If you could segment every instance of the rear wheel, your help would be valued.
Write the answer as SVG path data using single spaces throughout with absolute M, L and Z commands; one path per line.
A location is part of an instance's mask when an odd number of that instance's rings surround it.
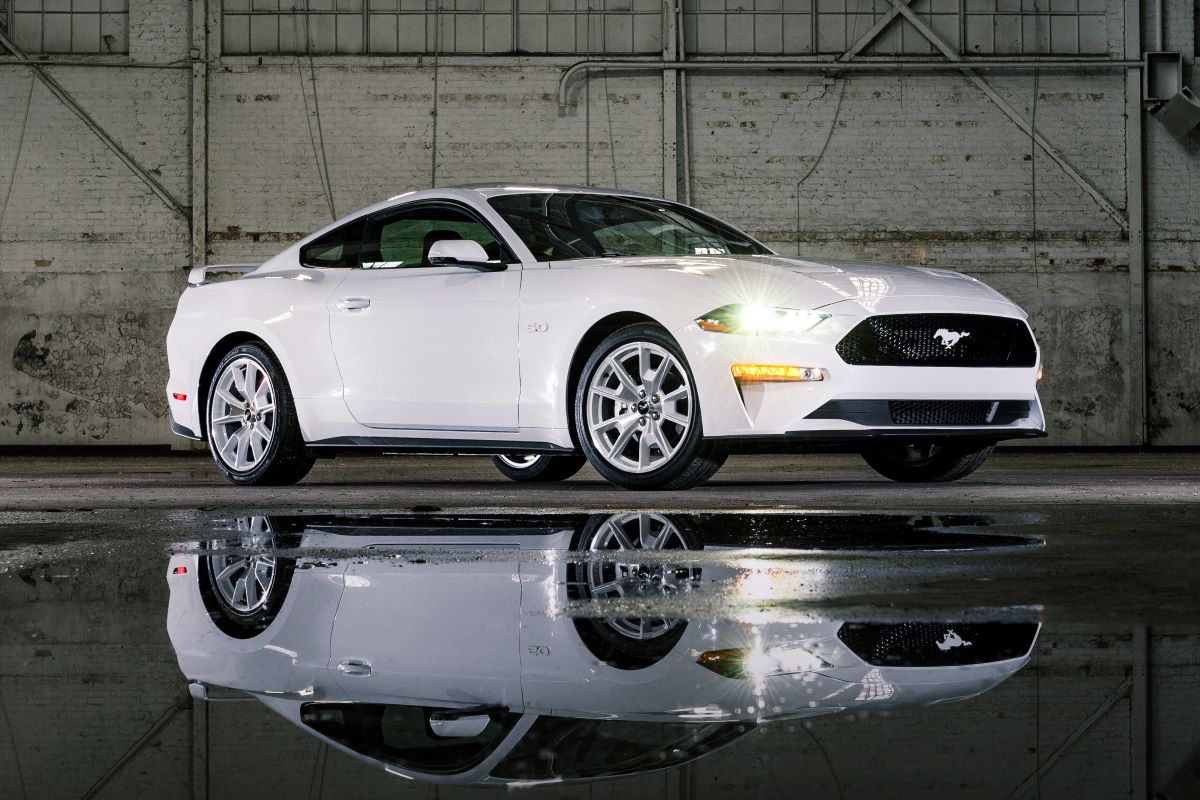
M 586 458 L 579 456 L 559 456 L 539 454 L 510 454 L 491 456 L 492 462 L 501 473 L 512 480 L 520 482 L 552 482 L 565 480 L 576 474 L 586 462 Z
M 282 369 L 263 345 L 248 342 L 232 349 L 217 366 L 207 394 L 207 437 L 211 453 L 219 470 L 232 482 L 244 485 L 286 485 L 298 482 L 312 469 L 315 458 L 304 443 L 290 390 Z
M 575 422 L 579 443 L 590 463 L 607 480 L 625 488 L 639 490 L 688 489 L 702 484 L 722 466 L 726 453 L 702 437 L 701 410 L 692 374 L 677 343 L 658 325 L 635 324 L 618 330 L 601 342 L 584 366 L 575 397 Z
M 217 627 L 229 636 L 241 639 L 253 638 L 270 626 L 276 617 L 287 594 L 296 565 L 295 558 L 279 558 L 276 551 L 283 546 L 270 519 L 261 515 L 237 519 L 238 540 L 210 540 L 203 548 L 210 553 L 199 558 L 199 587 L 206 608 Z
M 957 480 L 971 474 L 983 464 L 994 449 L 994 445 L 939 444 L 928 442 L 917 442 L 901 444 L 890 444 L 864 451 L 862 455 L 865 461 L 880 474 L 894 481 L 907 482 L 947 482 Z

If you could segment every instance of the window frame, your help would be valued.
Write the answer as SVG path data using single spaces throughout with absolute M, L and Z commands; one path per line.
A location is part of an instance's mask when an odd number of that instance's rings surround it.
M 363 230 L 361 235 L 357 269 L 367 272 L 391 273 L 411 270 L 445 268 L 446 265 L 421 264 L 401 267 L 367 269 L 362 266 L 363 245 L 367 242 L 367 232 L 372 224 L 384 217 L 432 208 L 445 208 L 460 212 L 489 232 L 502 248 L 500 262 L 509 268 L 523 264 L 515 254 L 511 245 L 492 223 L 468 204 L 446 199 L 428 199 L 415 201 L 394 206 L 365 215 L 359 219 L 363 219 Z

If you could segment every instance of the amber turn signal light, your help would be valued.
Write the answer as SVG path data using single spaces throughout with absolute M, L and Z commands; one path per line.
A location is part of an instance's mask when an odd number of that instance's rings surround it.
M 819 368 L 785 365 L 755 364 L 734 364 L 731 368 L 732 375 L 738 383 L 793 382 L 816 381 L 824 381 L 824 375 Z

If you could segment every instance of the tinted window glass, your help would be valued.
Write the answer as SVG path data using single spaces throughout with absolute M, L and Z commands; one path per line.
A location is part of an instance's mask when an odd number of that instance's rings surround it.
M 521 715 L 504 712 L 492 713 L 485 729 L 478 736 L 445 738 L 434 735 L 428 721 L 430 714 L 438 709 L 410 706 L 360 703 L 306 703 L 301 708 L 301 721 L 316 731 L 364 755 L 398 767 L 424 772 L 450 773 L 463 771 L 475 765 L 487 755 L 519 719 Z
M 324 268 L 352 268 L 358 266 L 364 220 L 359 219 L 326 234 L 302 248 L 300 256 L 301 263 L 306 266 Z
M 692 723 L 576 719 L 544 716 L 539 718 L 513 749 L 490 773 L 495 777 L 513 780 L 583 779 L 619 775 L 677 765 L 698 757 L 735 739 L 752 729 L 752 724 L 739 722 Z
M 372 218 L 367 227 L 362 254 L 363 269 L 397 268 L 427 266 L 429 249 L 437 240 L 472 240 L 482 245 L 490 260 L 508 259 L 501 244 L 488 228 L 467 212 L 450 206 L 427 206 L 385 213 Z
M 496 196 L 488 200 L 540 261 L 617 256 L 676 257 L 706 255 L 745 255 L 770 254 L 769 250 L 734 228 L 682 205 L 652 199 L 566 193 L 531 193 Z

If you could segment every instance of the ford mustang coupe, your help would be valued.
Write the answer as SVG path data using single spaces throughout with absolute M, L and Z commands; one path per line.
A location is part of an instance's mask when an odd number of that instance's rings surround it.
M 1044 435 L 1044 418 L 1037 392 L 1041 356 L 1022 309 L 975 278 L 943 270 L 784 258 L 727 223 L 672 201 L 625 192 L 584 188 L 483 185 L 409 192 L 361 210 L 320 229 L 258 266 L 195 267 L 167 336 L 171 428 L 176 434 L 207 442 L 219 471 L 238 484 L 289 484 L 303 479 L 318 457 L 357 447 L 389 452 L 489 454 L 502 474 L 519 481 L 562 481 L 588 462 L 607 480 L 629 489 L 685 489 L 701 484 L 718 470 L 729 453 L 823 449 L 859 452 L 876 472 L 899 481 L 955 481 L 979 468 L 999 440 Z M 216 280 L 220 272 L 240 273 L 237 280 Z

